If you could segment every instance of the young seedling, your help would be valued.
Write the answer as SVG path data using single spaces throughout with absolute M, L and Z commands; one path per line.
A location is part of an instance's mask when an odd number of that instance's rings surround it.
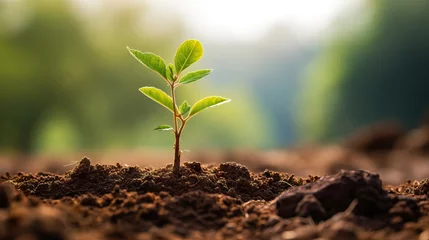
M 164 131 L 172 131 L 175 137 L 174 150 L 174 156 L 173 175 L 178 176 L 179 174 L 181 153 L 180 146 L 180 137 L 187 122 L 198 113 L 205 109 L 229 102 L 230 99 L 218 96 L 211 96 L 201 99 L 191 106 L 186 100 L 179 106 L 176 105 L 176 100 L 175 91 L 177 87 L 197 81 L 210 74 L 212 70 L 208 69 L 199 70 L 187 73 L 182 76 L 183 71 L 194 63 L 201 59 L 203 52 L 202 44 L 197 40 L 190 39 L 183 42 L 177 50 L 174 60 L 174 64 L 170 64 L 166 65 L 165 61 L 159 56 L 149 52 L 141 52 L 127 47 L 130 53 L 140 62 L 145 66 L 159 74 L 170 88 L 171 96 L 159 89 L 154 87 L 143 87 L 139 89 L 146 96 L 169 110 L 173 113 L 174 124 L 173 127 L 169 125 L 161 125 L 155 128 L 155 130 Z

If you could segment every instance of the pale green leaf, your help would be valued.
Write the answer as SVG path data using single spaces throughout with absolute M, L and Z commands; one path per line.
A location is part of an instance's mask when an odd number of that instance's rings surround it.
M 175 80 L 174 79 L 174 65 L 170 63 L 169 65 L 168 63 L 167 70 L 167 79 L 171 81 Z
M 183 115 L 187 113 L 190 109 L 191 108 L 187 101 L 185 100 L 179 107 L 179 111 L 181 115 Z
M 189 116 L 191 117 L 203 110 L 208 108 L 211 107 L 217 106 L 231 101 L 232 100 L 223 97 L 217 96 L 209 96 L 211 97 L 206 97 L 202 99 L 197 102 L 191 107 Z
M 171 126 L 167 125 L 161 125 L 157 127 L 153 130 L 163 131 L 167 131 L 174 130 Z
M 198 80 L 210 74 L 212 70 L 208 69 L 203 69 L 205 70 L 199 70 L 192 72 L 187 73 L 187 74 L 180 79 L 179 83 L 186 84 L 197 81 Z
M 173 102 L 171 97 L 161 90 L 154 87 L 143 87 L 139 89 L 144 95 L 145 95 L 156 102 L 165 107 L 171 111 L 174 112 Z
M 129 51 L 137 60 L 150 69 L 160 74 L 162 77 L 167 78 L 167 72 L 166 65 L 163 59 L 159 56 L 149 52 L 143 52 L 133 49 L 127 48 Z
M 203 53 L 203 47 L 201 43 L 197 40 L 194 40 L 190 39 L 192 40 L 187 40 L 180 45 L 176 53 L 174 63 L 175 61 L 176 73 L 179 75 L 181 72 L 192 64 L 198 61 L 202 57 Z

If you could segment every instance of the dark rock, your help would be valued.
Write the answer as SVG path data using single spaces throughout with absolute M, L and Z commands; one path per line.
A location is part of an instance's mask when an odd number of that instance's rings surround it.
M 383 190 L 381 181 L 379 175 L 360 170 L 358 171 L 342 171 L 335 175 L 325 176 L 314 182 L 288 189 L 284 192 L 275 200 L 278 215 L 284 218 L 289 218 L 295 216 L 300 216 L 309 215 L 315 220 L 321 220 L 326 219 L 339 212 L 345 211 L 352 201 L 356 199 L 359 202 L 353 212 L 358 215 L 370 216 L 380 213 L 386 213 L 392 205 L 392 200 L 388 198 L 387 192 Z M 325 211 L 327 215 L 320 219 Z M 311 194 L 311 198 L 306 196 Z

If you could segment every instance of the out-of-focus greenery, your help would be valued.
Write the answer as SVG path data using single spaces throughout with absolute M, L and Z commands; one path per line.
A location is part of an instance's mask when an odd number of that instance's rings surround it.
M 171 120 L 168 113 L 156 107 L 136 90 L 145 84 L 153 85 L 161 88 L 165 87 L 156 75 L 146 70 L 129 56 L 126 46 L 144 50 L 149 49 L 170 60 L 173 56 L 166 54 L 173 52 L 178 44 L 183 41 L 182 29 L 179 21 L 172 21 L 161 28 L 151 25 L 146 15 L 145 6 L 124 5 L 111 1 L 115 6 L 104 5 L 89 14 L 82 13 L 72 1 L 25 0 L 0 2 L 0 149 L 4 151 L 70 151 L 86 148 L 95 149 L 135 147 L 171 146 L 169 135 L 156 136 L 151 130 L 159 120 Z M 211 114 L 228 116 L 226 121 L 218 122 L 208 114 L 204 117 L 198 116 L 192 131 L 184 135 L 184 147 L 201 146 L 211 147 L 222 146 L 260 146 L 267 143 L 269 128 L 265 125 L 262 117 L 248 117 L 256 108 L 250 97 L 235 90 L 231 95 L 237 103 Z M 195 90 L 199 87 L 194 85 L 192 91 L 185 89 L 192 99 L 197 99 L 206 94 Z M 250 128 L 242 127 L 245 121 Z
M 232 103 L 196 117 L 182 139 L 184 149 L 194 149 L 202 147 L 268 147 L 289 145 L 302 137 L 308 140 L 330 140 L 348 134 L 358 127 L 387 119 L 401 120 L 407 127 L 415 126 L 428 110 L 429 66 L 429 3 L 422 1 L 383 0 L 375 2 L 367 0 L 360 11 L 348 11 L 333 26 L 340 28 L 320 51 L 320 39 L 308 40 L 284 26 L 273 26 L 260 41 L 216 43 L 204 38 L 205 57 L 196 66 L 202 68 L 213 67 L 214 71 L 204 80 L 178 90 L 179 102 L 184 101 L 179 96 L 186 96 L 190 104 L 207 95 L 217 94 L 233 98 Z M 171 124 L 172 118 L 166 109 L 159 109 L 136 89 L 149 84 L 166 91 L 165 83 L 130 57 L 125 47 L 155 52 L 171 63 L 175 49 L 184 39 L 200 37 L 187 34 L 179 18 L 169 13 L 168 18 L 154 15 L 146 1 L 97 1 L 97 3 L 72 0 L 22 0 L 18 1 L 0 1 L 0 151 L 48 152 L 87 149 L 173 147 L 169 133 L 161 134 L 151 130 L 160 122 Z M 308 69 L 308 63 L 318 55 Z M 87 9 L 83 5 L 96 7 Z
M 299 95 L 299 83 L 308 64 L 315 56 L 317 52 L 317 47 L 312 44 L 307 42 L 303 43 L 300 35 L 289 30 L 287 26 L 278 25 L 274 25 L 260 41 L 237 44 L 210 46 L 217 49 L 218 55 L 207 55 L 210 61 L 210 66 L 214 66 L 215 71 L 211 74 L 226 83 L 227 76 L 234 76 L 234 82 L 242 86 L 247 86 L 241 92 L 251 95 L 257 102 L 259 106 L 259 112 L 254 112 L 252 116 L 262 117 L 264 122 L 269 126 L 273 126 L 275 130 L 269 133 L 272 139 L 271 147 L 283 147 L 296 143 L 298 136 L 297 125 L 295 116 L 300 103 L 296 101 Z M 225 71 L 219 72 L 215 69 L 224 69 Z M 236 99 L 233 97 L 233 104 L 236 104 Z M 221 57 L 227 55 L 227 60 Z
M 302 133 L 307 139 L 316 140 L 330 140 L 349 133 L 358 127 L 380 121 L 392 119 L 399 120 L 407 127 L 416 126 L 429 109 L 429 1 L 414 1 L 384 0 L 382 1 L 367 1 L 363 12 L 346 16 L 337 23 L 341 28 L 339 34 L 328 46 L 310 69 L 305 84 L 305 91 L 304 96 L 301 100 L 304 107 L 300 109 L 300 120 Z M 367 21 L 357 20 L 357 17 L 368 17 Z

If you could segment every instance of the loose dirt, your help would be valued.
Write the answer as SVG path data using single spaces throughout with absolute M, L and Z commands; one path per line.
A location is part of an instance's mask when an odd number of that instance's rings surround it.
M 361 170 L 355 171 L 342 171 L 332 176 L 299 178 L 292 175 L 265 170 L 259 173 L 252 173 L 245 166 L 235 163 L 224 163 L 217 165 L 201 165 L 195 162 L 185 163 L 181 170 L 181 178 L 175 178 L 172 174 L 172 165 L 155 169 L 133 166 L 93 164 L 85 157 L 74 169 L 62 175 L 43 172 L 35 174 L 19 173 L 13 176 L 6 174 L 0 177 L 0 239 L 59 239 L 257 239 L 427 239 L 429 235 L 429 181 L 413 182 L 409 181 L 399 186 L 383 186 L 379 175 Z

